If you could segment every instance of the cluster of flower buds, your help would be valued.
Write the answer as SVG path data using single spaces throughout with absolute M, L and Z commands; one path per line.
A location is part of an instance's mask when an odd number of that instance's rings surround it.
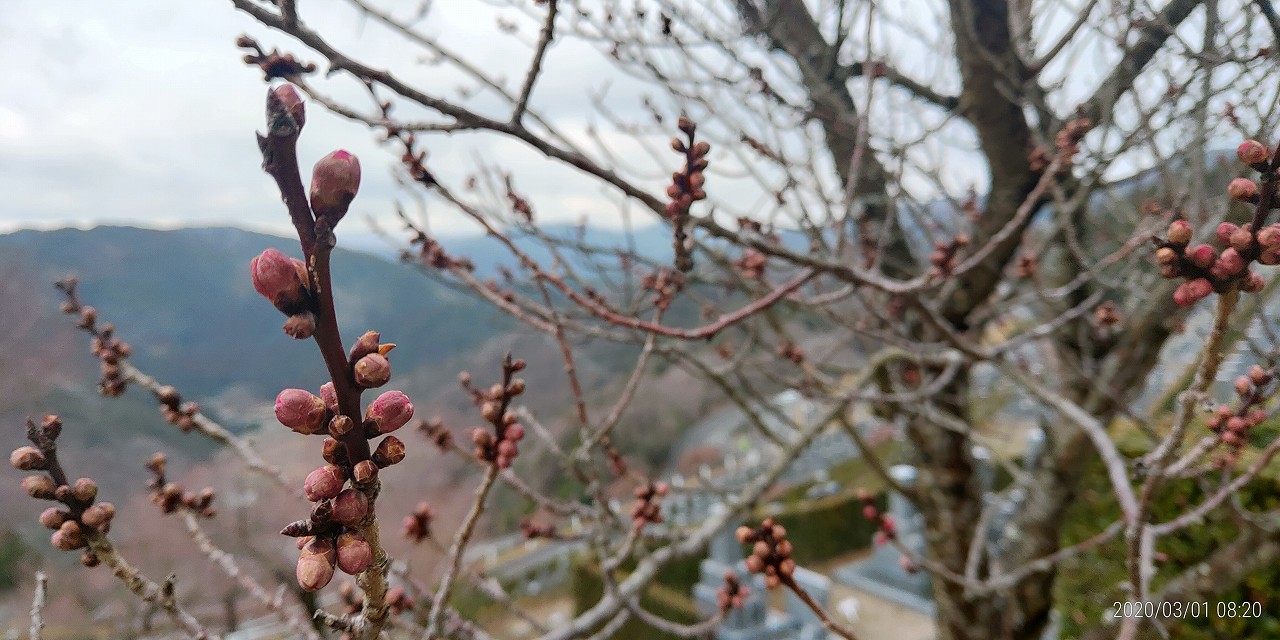
M 696 125 L 689 118 L 682 116 L 678 119 L 677 126 L 687 139 L 673 138 L 671 144 L 672 150 L 685 156 L 685 166 L 672 174 L 672 183 L 667 189 L 668 202 L 665 213 L 674 225 L 675 267 L 682 272 L 690 271 L 693 266 L 691 254 L 690 237 L 685 226 L 692 204 L 708 197 L 703 188 L 705 181 L 705 171 L 709 163 L 706 158 L 711 148 L 707 141 L 695 141 Z
M 109 531 L 116 507 L 110 502 L 97 502 L 98 486 L 92 479 L 82 477 L 69 484 L 56 458 L 56 439 L 61 434 L 62 422 L 58 416 L 46 415 L 39 424 L 29 419 L 27 423 L 27 436 L 32 445 L 20 447 L 11 452 L 10 461 L 17 470 L 37 473 L 25 477 L 21 483 L 25 491 L 32 498 L 60 502 L 63 507 L 49 507 L 39 517 L 40 524 L 53 532 L 50 541 L 54 548 L 65 551 L 72 551 L 89 547 L 92 536 Z M 81 557 L 81 563 L 88 567 L 96 566 L 100 560 L 92 550 L 85 550 Z
M 470 373 L 464 372 L 459 376 L 459 383 L 470 393 L 483 419 L 493 427 L 492 433 L 484 427 L 475 427 L 471 434 L 476 458 L 483 462 L 495 464 L 500 468 L 510 468 L 519 452 L 518 443 L 525 437 L 525 427 L 519 423 L 515 412 L 510 410 L 511 401 L 525 391 L 524 379 L 515 378 L 514 374 L 524 369 L 526 365 L 525 360 L 513 360 L 509 352 L 503 360 L 503 382 L 495 384 L 485 391 L 472 386 Z
M 453 446 L 454 440 L 452 431 L 445 427 L 442 419 L 437 416 L 433 417 L 420 423 L 417 428 L 427 438 L 432 441 L 441 452 L 448 452 Z
M 1255 364 L 1250 367 L 1245 375 L 1238 376 L 1234 382 L 1234 388 L 1238 397 L 1237 407 L 1225 403 L 1218 406 L 1209 419 L 1207 425 L 1210 430 L 1219 435 L 1221 442 L 1230 449 L 1219 461 L 1221 465 L 1230 466 L 1238 460 L 1241 451 L 1247 444 L 1250 431 L 1265 421 L 1269 415 L 1262 405 L 1267 396 L 1267 388 L 1275 379 L 1274 371 Z
M 528 223 L 532 222 L 533 214 L 532 206 L 525 197 L 516 192 L 511 174 L 504 175 L 505 195 L 511 205 L 512 211 L 521 217 L 524 222 Z
M 315 591 L 327 585 L 333 577 L 335 568 L 351 575 L 356 575 L 366 570 L 374 558 L 372 548 L 358 528 L 368 513 L 369 503 L 366 494 L 357 486 L 346 487 L 347 475 L 343 467 L 331 464 L 318 468 L 309 474 L 304 483 L 304 493 L 314 504 L 309 518 L 292 522 L 281 531 L 282 535 L 298 538 L 297 546 L 301 553 L 296 566 L 296 577 L 299 585 L 306 591 Z M 372 462 L 366 460 L 355 466 L 357 470 L 363 465 L 373 466 Z M 353 482 L 360 485 L 368 483 Z
M 131 346 L 114 336 L 114 325 L 110 323 L 98 324 L 99 318 L 96 308 L 81 303 L 76 292 L 78 281 L 75 277 L 69 277 L 56 283 L 56 287 L 63 292 L 66 298 L 61 304 L 61 311 L 66 314 L 77 316 L 77 327 L 91 334 L 91 354 L 100 361 L 101 376 L 98 385 L 99 392 L 106 397 L 117 397 L 124 392 L 127 382 L 121 371 L 120 363 L 132 354 Z
M 403 519 L 402 531 L 404 536 L 416 544 L 431 537 L 431 525 L 435 515 L 429 504 L 424 501 L 418 503 L 414 510 Z
M 637 487 L 634 491 L 635 500 L 632 505 L 629 514 L 633 521 L 633 525 L 638 529 L 643 527 L 647 524 L 663 524 L 664 519 L 660 511 L 660 499 L 668 495 L 670 491 L 669 485 L 665 482 L 659 482 L 651 482 Z
M 529 539 L 543 538 L 552 539 L 557 538 L 557 527 L 553 524 L 540 524 L 536 523 L 531 519 L 523 519 L 520 524 L 521 533 L 524 538 Z
M 1174 301 L 1181 306 L 1191 305 L 1214 292 L 1224 292 L 1234 287 L 1244 292 L 1255 293 L 1261 291 L 1266 282 L 1248 267 L 1255 261 L 1263 265 L 1280 265 L 1280 224 L 1263 225 L 1268 211 L 1258 211 L 1251 222 L 1240 225 L 1224 221 L 1217 227 L 1216 238 L 1221 249 L 1205 244 L 1190 245 L 1195 231 L 1185 220 L 1176 220 L 1170 224 L 1165 239 L 1152 238 L 1157 247 L 1155 257 L 1163 276 L 1167 278 L 1181 278 L 1185 280 L 1174 292 Z M 1238 158 L 1266 176 L 1274 174 L 1269 150 L 1261 142 L 1247 140 L 1236 149 Z M 1237 178 L 1230 182 L 1227 189 L 1229 197 L 1240 202 L 1259 203 L 1261 199 L 1258 184 L 1247 178 Z
M 896 537 L 896 524 L 892 516 L 881 512 L 876 506 L 874 494 L 864 489 L 859 489 L 856 496 L 862 505 L 862 516 L 877 525 L 877 532 L 874 538 L 875 544 L 884 544 Z
M 206 518 L 212 518 L 216 512 L 212 504 L 215 497 L 214 489 L 207 487 L 198 493 L 185 491 L 177 484 L 166 479 L 166 456 L 162 453 L 156 452 L 146 464 L 146 468 L 154 474 L 146 486 L 151 490 L 150 497 L 153 503 L 159 507 L 163 513 L 170 514 L 182 509 Z
M 740 544 L 752 544 L 751 552 L 746 559 L 746 567 L 751 573 L 764 573 L 766 586 L 771 589 L 777 587 L 785 581 L 789 582 L 796 568 L 796 564 L 792 558 L 793 545 L 787 538 L 786 529 L 771 518 L 765 518 L 759 528 L 753 528 L 745 525 L 738 528 L 735 534 Z
M 439 269 L 445 270 L 457 268 L 471 273 L 475 268 L 474 263 L 467 257 L 456 257 L 448 253 L 440 243 L 419 230 L 411 240 L 409 244 L 420 246 L 416 256 L 406 250 L 401 256 L 402 261 L 411 263 L 415 262 Z
M 734 264 L 738 268 L 744 279 L 755 281 L 759 281 L 763 279 L 767 260 L 766 256 L 761 252 L 755 249 L 748 249 L 743 254 Z
M 1089 118 L 1077 117 L 1067 122 L 1065 126 L 1056 134 L 1054 142 L 1057 152 L 1057 157 L 1061 163 L 1060 172 L 1065 170 L 1071 163 L 1074 157 L 1080 150 L 1079 145 L 1092 126 L 1092 122 Z M 1054 159 L 1044 146 L 1036 146 L 1029 155 L 1029 162 L 1031 170 L 1038 172 L 1047 169 Z
M 750 588 L 740 582 L 734 570 L 727 570 L 724 575 L 724 583 L 717 591 L 716 598 L 717 606 L 722 615 L 726 614 L 732 609 L 741 608 L 750 594 Z
M 959 234 L 949 241 L 935 241 L 934 249 L 929 258 L 932 266 L 931 274 L 938 277 L 942 277 L 950 275 L 958 265 L 958 252 L 970 243 L 970 237 L 966 234 Z
M 666 269 L 660 269 L 641 278 L 641 288 L 654 293 L 653 304 L 660 309 L 665 309 L 669 307 L 676 295 L 683 289 L 685 282 L 683 273 Z

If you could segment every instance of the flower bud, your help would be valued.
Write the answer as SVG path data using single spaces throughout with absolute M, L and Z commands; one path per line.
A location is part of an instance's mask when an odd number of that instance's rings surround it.
M 1206 244 L 1200 244 L 1187 251 L 1186 257 L 1198 267 L 1208 270 L 1217 258 L 1217 252 L 1210 246 Z
M 520 423 L 514 423 L 506 427 L 504 434 L 504 439 L 517 443 L 523 439 L 526 434 L 525 428 Z
M 54 499 L 56 495 L 57 486 L 51 478 L 43 475 L 30 475 L 23 479 L 22 484 L 24 491 L 31 497 L 41 499 Z
M 361 534 L 357 532 L 346 532 L 339 536 L 337 542 L 337 565 L 345 574 L 356 575 L 365 571 L 372 562 L 373 556 L 371 547 Z
M 1247 374 L 1253 383 L 1260 386 L 1269 383 L 1272 378 L 1271 374 L 1261 366 L 1257 364 L 1254 364 L 1248 369 Z
M 43 453 L 35 447 L 31 446 L 22 446 L 12 451 L 10 458 L 11 463 L 17 470 L 27 471 L 42 470 L 47 466 L 47 461 Z
M 1230 237 L 1228 241 L 1231 247 L 1241 252 L 1245 252 L 1252 246 L 1254 239 L 1253 233 L 1249 230 L 1244 228 L 1239 228 Z
M 1252 391 L 1253 387 L 1252 383 L 1247 376 L 1238 376 L 1234 382 L 1234 388 L 1237 394 L 1243 396 L 1247 395 Z
M 378 352 L 380 344 L 380 332 L 370 330 L 366 332 L 359 337 L 353 346 L 350 352 L 350 360 L 355 361 L 367 354 Z
M 314 334 L 316 326 L 316 318 L 314 314 L 309 311 L 305 311 L 292 315 L 288 318 L 282 328 L 285 333 L 295 339 L 301 340 L 309 338 Z
M 339 413 L 338 400 L 335 388 L 334 383 L 330 381 L 323 384 L 320 389 L 320 396 L 328 410 L 336 414 Z
M 356 464 L 353 470 L 353 479 L 356 484 L 361 485 L 366 485 L 376 480 L 377 476 L 377 468 L 376 464 L 369 460 L 365 460 Z
M 278 394 L 275 405 L 275 416 L 280 423 L 298 433 L 309 435 L 319 433 L 324 427 L 326 412 L 325 402 L 320 398 L 303 389 L 290 388 L 282 391 Z
M 39 521 L 41 525 L 48 529 L 55 530 L 59 529 L 64 522 L 71 518 L 71 513 L 54 507 L 50 507 L 43 511 L 39 517 Z
M 405 456 L 405 447 L 403 442 L 394 436 L 386 436 L 379 444 L 372 456 L 373 462 L 380 468 L 384 468 L 401 462 Z
M 1222 222 L 1217 228 L 1216 233 L 1218 240 L 1224 244 L 1229 244 L 1232 234 L 1233 234 L 1240 229 L 1236 224 L 1228 222 Z
M 98 486 L 95 481 L 89 478 L 78 478 L 72 487 L 71 492 L 75 499 L 83 503 L 92 503 L 96 497 L 98 492 Z
M 379 433 L 390 433 L 403 427 L 412 417 L 414 413 L 414 408 L 408 397 L 400 391 L 393 390 L 381 394 L 370 404 L 366 411 L 366 419 L 376 423 Z
M 1269 159 L 1269 153 L 1268 148 L 1259 141 L 1248 139 L 1239 145 L 1237 149 L 1237 156 L 1243 162 L 1250 165 L 1264 163 Z
M 335 439 L 330 437 L 326 437 L 322 445 L 322 458 L 331 464 L 340 465 L 345 465 L 347 461 L 347 456 L 345 447 L 342 443 Z
M 1167 232 L 1168 242 L 1178 245 L 1185 245 L 1189 243 L 1193 236 L 1193 230 L 1189 223 L 1183 220 L 1176 220 L 1169 225 Z
M 384 355 L 373 353 L 361 357 L 356 363 L 354 369 L 354 376 L 357 384 L 365 388 L 374 388 L 382 386 L 390 379 L 391 371 L 389 360 Z
M 291 116 L 296 124 L 298 131 L 305 125 L 305 104 L 295 87 L 290 84 L 282 84 L 272 89 L 268 109 L 279 108 Z M 278 106 L 272 105 L 273 100 Z
M 350 432 L 354 427 L 353 421 L 347 416 L 339 414 L 335 416 L 330 420 L 328 430 L 329 434 L 334 438 L 340 438 Z
M 85 510 L 81 517 L 81 521 L 88 526 L 101 531 L 113 519 L 115 512 L 114 506 L 110 503 L 104 502 L 90 507 Z
M 1280 246 L 1280 225 L 1274 224 L 1262 228 L 1257 234 L 1256 238 L 1258 243 L 1264 248 L 1271 249 Z
M 1173 298 L 1176 304 L 1180 306 L 1188 306 L 1208 296 L 1213 290 L 1212 285 L 1207 279 L 1199 278 L 1184 283 L 1177 288 L 1174 293 Z
M 355 488 L 346 488 L 333 501 L 333 507 L 331 517 L 334 521 L 344 525 L 352 526 L 359 522 L 366 515 L 368 507 L 368 500 L 364 493 Z
M 333 578 L 336 559 L 336 549 L 327 541 L 316 537 L 304 546 L 296 566 L 296 578 L 300 587 L 309 592 L 317 591 L 327 585 Z
M 287 256 L 274 248 L 270 248 L 251 260 L 250 265 L 253 285 L 256 291 L 268 299 L 281 311 L 291 315 L 305 310 L 307 293 L 305 264 L 301 261 Z
M 357 157 L 344 150 L 337 150 L 329 154 L 317 162 L 313 167 L 310 191 L 310 202 L 317 219 L 327 219 L 331 226 L 335 225 L 344 215 L 358 191 L 361 175 L 359 162 Z
M 1215 278 L 1224 279 L 1239 274 L 1245 267 L 1245 261 L 1238 251 L 1233 247 L 1229 247 L 1223 251 L 1219 257 L 1214 263 L 1211 269 L 1211 273 Z
M 1241 290 L 1247 293 L 1258 293 L 1262 291 L 1265 286 L 1265 282 L 1261 276 L 1250 271 L 1240 285 Z
M 307 498 L 313 502 L 333 498 L 341 492 L 345 482 L 341 468 L 331 464 L 313 470 L 306 478 L 304 482 L 304 492 Z
M 1175 263 L 1178 257 L 1177 252 L 1170 248 L 1166 247 L 1162 247 L 1155 252 L 1155 256 L 1157 264 L 1162 265 L 1169 265 Z
M 1235 178 L 1228 184 L 1227 191 L 1229 197 L 1235 200 L 1245 202 L 1250 202 L 1258 196 L 1258 185 L 1253 181 L 1246 178 Z

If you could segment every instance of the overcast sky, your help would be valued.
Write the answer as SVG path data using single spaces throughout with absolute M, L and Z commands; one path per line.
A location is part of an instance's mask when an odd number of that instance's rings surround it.
M 0 231 L 123 222 L 158 227 L 225 224 L 284 233 L 290 229 L 272 181 L 262 172 L 253 132 L 261 128 L 265 85 L 259 72 L 243 64 L 233 39 L 246 31 L 263 43 L 301 52 L 287 37 L 264 30 L 225 0 L 55 0 L 5 0 L 0 20 L 0 136 Z M 600 209 L 603 194 L 552 189 L 554 174 L 538 167 L 547 161 L 513 152 L 517 142 L 462 136 L 432 141 L 431 166 L 456 173 L 480 157 L 501 157 L 517 167 L 544 220 L 575 221 Z M 365 177 L 353 213 L 388 220 L 398 191 L 389 172 L 398 156 L 378 146 L 371 131 L 312 106 L 300 145 L 305 179 L 309 162 L 338 147 L 361 156 Z M 518 78 L 529 50 L 518 42 L 497 42 L 493 9 L 472 0 L 438 0 L 421 30 L 470 51 L 478 63 Z M 535 104 L 554 103 L 561 122 L 588 118 L 590 91 L 602 82 L 584 82 L 583 78 L 606 78 L 608 66 L 581 44 L 553 49 L 547 65 L 555 71 L 538 87 Z M 302 2 L 307 21 L 338 44 L 353 49 L 370 62 L 405 68 L 404 45 L 377 25 L 360 20 L 350 9 L 332 0 Z M 405 73 L 419 83 L 452 82 L 436 90 L 447 97 L 456 97 L 458 80 L 421 64 Z M 437 232 L 465 232 L 471 228 L 447 214 L 432 221 Z M 616 214 L 596 222 L 616 225 Z M 340 82 L 331 89 L 343 96 Z M 535 25 L 525 22 L 527 37 Z

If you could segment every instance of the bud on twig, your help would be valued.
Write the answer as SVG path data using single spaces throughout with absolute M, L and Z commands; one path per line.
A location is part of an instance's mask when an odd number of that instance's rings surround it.
M 364 571 L 371 564 L 373 556 L 371 547 L 361 534 L 357 532 L 345 532 L 338 537 L 337 544 L 337 565 L 345 574 L 356 575 Z
M 304 492 L 309 500 L 314 501 L 326 500 L 336 496 L 340 493 L 345 482 L 342 470 L 333 464 L 329 464 L 314 470 L 307 476 L 304 482 Z
M 16 449 L 11 453 L 10 462 L 16 469 L 23 471 L 32 471 L 41 470 L 46 469 L 47 461 L 43 453 L 35 447 L 31 446 L 23 446 Z
M 402 441 L 394 436 L 387 436 L 379 444 L 372 456 L 373 462 L 380 468 L 384 468 L 401 462 L 405 456 L 405 447 Z
M 364 493 L 355 488 L 346 488 L 333 500 L 332 519 L 342 525 L 354 526 L 367 514 L 368 500 Z
M 300 260 L 291 258 L 273 248 L 252 259 L 250 265 L 253 285 L 256 291 L 271 301 L 276 308 L 289 315 L 305 311 L 308 296 L 306 285 L 308 279 L 305 264 Z
M 306 544 L 302 549 L 296 568 L 296 578 L 300 587 L 309 592 L 317 591 L 327 585 L 333 577 L 336 559 L 336 551 L 331 543 L 316 537 Z
M 389 360 L 384 356 L 378 353 L 373 353 L 361 357 L 356 363 L 354 369 L 354 376 L 357 384 L 365 388 L 374 388 L 382 386 L 390 379 L 391 371 Z
M 370 405 L 366 411 L 366 419 L 372 421 L 376 424 L 379 433 L 390 433 L 401 428 L 412 418 L 414 411 L 414 406 L 406 395 L 400 391 L 388 391 L 378 396 Z
M 310 190 L 310 202 L 317 219 L 327 220 L 332 228 L 346 213 L 348 208 L 358 191 L 361 176 L 358 158 L 344 150 L 338 150 L 329 154 L 316 163 L 313 168 Z
M 325 402 L 320 398 L 303 389 L 292 389 L 284 389 L 278 394 L 275 405 L 275 415 L 280 423 L 296 432 L 307 435 L 318 433 L 323 429 L 326 415 Z

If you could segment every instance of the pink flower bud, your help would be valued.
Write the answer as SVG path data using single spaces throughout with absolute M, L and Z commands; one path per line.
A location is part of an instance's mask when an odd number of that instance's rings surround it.
M 520 423 L 514 423 L 507 427 L 504 432 L 504 438 L 513 442 L 518 442 L 522 440 L 526 434 L 525 428 Z
M 366 515 L 368 507 L 368 500 L 364 493 L 354 488 L 348 488 L 341 491 L 333 501 L 332 519 L 341 524 L 351 526 L 356 524 Z
M 1222 222 L 1217 228 L 1216 233 L 1218 240 L 1224 244 L 1230 243 L 1231 236 L 1240 229 L 1238 225 L 1228 222 Z
M 403 427 L 412 417 L 414 413 L 413 405 L 407 396 L 400 391 L 393 390 L 381 394 L 371 403 L 366 411 L 366 419 L 371 420 L 377 424 L 379 433 L 390 433 Z
M 326 408 L 324 401 L 320 398 L 302 389 L 284 389 L 277 397 L 275 405 L 275 415 L 281 424 L 299 433 L 308 435 L 318 433 L 325 427 Z
M 347 532 L 340 535 L 337 542 L 337 565 L 345 574 L 356 575 L 366 570 L 371 563 L 373 556 L 371 547 L 361 534 L 354 532 Z
M 1199 268 L 1208 269 L 1215 261 L 1217 257 L 1217 252 L 1210 246 L 1206 244 L 1200 244 L 1187 251 L 1186 257 Z
M 1208 296 L 1213 290 L 1212 284 L 1206 279 L 1202 278 L 1198 278 L 1184 283 L 1175 290 L 1173 298 L 1176 304 L 1180 306 L 1188 306 Z
M 359 485 L 366 485 L 371 483 L 377 479 L 377 472 L 378 468 L 375 463 L 370 460 L 365 460 L 356 464 L 353 469 L 353 481 Z
M 1253 181 L 1246 178 L 1235 178 L 1229 184 L 1227 190 L 1229 197 L 1235 200 L 1245 202 L 1249 202 L 1257 198 L 1258 194 L 1258 185 Z
M 1269 249 L 1280 246 L 1280 225 L 1273 224 L 1262 228 L 1257 235 L 1257 240 L 1260 245 Z
M 364 356 L 357 361 L 354 367 L 354 376 L 357 384 L 365 388 L 374 388 L 384 385 L 390 379 L 391 371 L 389 360 L 384 355 L 373 353 Z
M 25 477 L 22 482 L 22 486 L 24 490 L 30 497 L 40 499 L 53 499 L 56 497 L 58 488 L 52 479 L 45 475 L 31 475 Z
M 1233 247 L 1229 247 L 1223 251 L 1219 257 L 1214 263 L 1211 269 L 1211 273 L 1215 278 L 1222 279 L 1228 278 L 1238 274 L 1245 268 L 1245 261 L 1238 251 Z
M 333 382 L 325 382 L 320 389 L 320 396 L 328 410 L 336 414 L 339 413 L 338 400 L 335 388 Z
M 518 454 L 518 447 L 513 441 L 503 439 L 497 446 L 497 452 L 499 456 L 503 456 L 513 458 Z
M 1239 145 L 1237 149 L 1237 156 L 1243 162 L 1251 165 L 1266 162 L 1269 158 L 1269 153 L 1268 148 L 1259 141 L 1248 139 Z
M 32 446 L 23 446 L 11 451 L 10 462 L 16 469 L 24 471 L 42 470 L 46 465 L 46 459 L 43 453 L 38 449 Z
M 324 157 L 314 165 L 310 190 L 310 202 L 317 219 L 326 218 L 331 226 L 336 224 L 344 215 L 358 191 L 361 176 L 358 158 L 344 150 L 337 150 Z
M 1241 252 L 1247 251 L 1252 246 L 1254 239 L 1253 233 L 1249 229 L 1241 228 L 1235 231 L 1231 236 L 1228 241 L 1231 247 Z
M 1193 230 L 1189 223 L 1183 220 L 1176 220 L 1169 225 L 1167 232 L 1169 242 L 1179 245 L 1185 245 L 1190 242 L 1193 236 Z
M 306 294 L 306 267 L 301 261 L 289 257 L 275 249 L 268 249 L 260 255 L 252 259 L 250 264 L 252 281 L 256 291 L 268 299 L 280 310 L 291 315 L 305 310 Z
M 345 481 L 341 468 L 334 465 L 326 465 L 312 471 L 306 478 L 304 482 L 304 492 L 309 500 L 314 502 L 333 498 L 341 492 Z
M 316 327 L 316 318 L 314 314 L 309 311 L 304 311 L 290 316 L 282 327 L 284 332 L 291 337 L 301 340 L 309 338 L 313 335 Z
M 71 494 L 79 501 L 86 504 L 92 503 L 96 497 L 98 492 L 98 486 L 95 481 L 89 478 L 78 478 L 71 487 Z
M 294 120 L 299 130 L 305 125 L 305 104 L 295 87 L 290 84 L 282 84 L 272 89 L 269 101 L 274 101 L 278 103 L 278 107 L 269 103 L 269 108 L 279 108 L 288 113 Z
M 356 360 L 368 354 L 378 352 L 380 344 L 380 332 L 370 330 L 366 332 L 359 337 L 350 352 L 350 360 Z
M 303 548 L 296 567 L 296 578 L 300 587 L 309 592 L 317 591 L 327 585 L 333 579 L 336 556 L 336 551 L 331 543 L 316 537 L 306 544 Z
M 1265 286 L 1265 282 L 1261 276 L 1250 271 L 1240 285 L 1241 290 L 1247 293 L 1258 293 L 1262 291 Z
M 52 507 L 50 507 L 40 514 L 39 520 L 40 524 L 48 529 L 55 530 L 59 529 L 63 523 L 71 518 L 71 514 L 67 511 Z

